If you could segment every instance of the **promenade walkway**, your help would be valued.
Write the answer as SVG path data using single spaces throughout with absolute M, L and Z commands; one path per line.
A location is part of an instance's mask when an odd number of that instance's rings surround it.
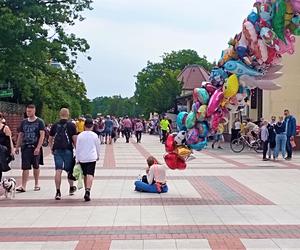
M 27 193 L 16 194 L 15 200 L 0 198 L 0 250 L 17 249 L 29 250 L 42 249 L 101 249 L 105 250 L 130 249 L 158 249 L 162 250 L 171 249 L 229 249 L 300 249 L 300 155 L 296 155 L 293 161 L 262 162 L 261 156 L 250 151 L 236 155 L 228 150 L 207 150 L 195 153 L 197 158 L 189 163 L 185 171 L 168 171 L 169 193 L 163 194 L 138 193 L 134 191 L 133 183 L 137 176 L 144 173 L 145 159 L 150 154 L 161 160 L 164 150 L 157 137 L 145 135 L 141 144 L 136 144 L 133 140 L 127 145 L 122 137 L 115 145 L 102 146 L 101 158 L 97 165 L 95 182 L 91 192 L 92 202 L 83 202 L 83 190 L 78 190 L 74 196 L 68 196 L 68 187 L 65 175 L 62 184 L 62 201 L 55 201 L 54 169 L 52 155 L 45 157 L 45 166 L 41 166 L 41 191 L 37 192 L 33 191 L 33 179 L 29 181 Z M 21 172 L 17 161 L 13 170 L 6 174 L 20 181 Z

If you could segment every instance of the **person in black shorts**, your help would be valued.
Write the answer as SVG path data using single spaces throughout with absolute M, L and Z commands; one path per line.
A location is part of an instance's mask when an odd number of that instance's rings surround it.
M 81 166 L 84 177 L 85 192 L 84 199 L 86 201 L 90 201 L 90 192 L 92 185 L 94 177 L 96 163 L 99 159 L 100 155 L 100 142 L 97 135 L 93 131 L 93 120 L 89 118 L 85 120 L 85 131 L 79 134 L 77 138 L 76 149 L 76 160 Z
M 15 191 L 21 192 L 25 192 L 28 179 L 29 175 L 29 171 L 33 166 L 33 170 L 34 178 L 35 182 L 34 191 L 40 191 L 39 180 L 39 176 L 40 172 L 39 165 L 43 165 L 43 158 L 42 145 L 44 140 L 45 132 L 45 125 L 43 120 L 35 115 L 36 111 L 35 105 L 31 104 L 26 107 L 26 112 L 27 118 L 22 121 L 19 130 L 18 138 L 16 148 L 16 154 L 18 154 L 21 146 L 22 171 L 22 186 L 18 187 Z

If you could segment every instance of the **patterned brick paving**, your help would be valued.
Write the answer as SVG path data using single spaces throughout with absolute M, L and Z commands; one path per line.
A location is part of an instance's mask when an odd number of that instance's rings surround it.
M 113 145 L 107 145 L 105 149 L 105 153 L 103 165 L 104 168 L 115 168 L 116 164 L 115 160 L 114 153 Z

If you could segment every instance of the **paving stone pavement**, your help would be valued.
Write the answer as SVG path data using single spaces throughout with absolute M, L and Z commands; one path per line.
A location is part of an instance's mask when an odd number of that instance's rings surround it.
M 101 158 L 97 164 L 96 175 L 91 194 L 92 201 L 88 203 L 83 201 L 83 190 L 79 190 L 72 198 L 68 194 L 68 186 L 65 174 L 62 184 L 62 201 L 55 201 L 54 169 L 52 155 L 46 153 L 45 165 L 41 167 L 41 191 L 33 192 L 33 180 L 31 176 L 26 193 L 17 194 L 14 199 L 6 199 L 0 189 L 0 215 L 0 250 L 15 249 L 101 249 L 105 250 L 130 249 L 211 249 L 215 250 L 252 249 L 300 249 L 300 154 L 296 154 L 291 163 L 283 160 L 263 162 L 260 155 L 250 151 L 238 154 L 232 153 L 227 147 L 223 150 L 213 150 L 209 148 L 200 152 L 195 152 L 196 159 L 188 163 L 188 168 L 183 171 L 168 170 L 168 180 L 169 192 L 165 194 L 156 194 L 138 193 L 133 190 L 133 183 L 137 176 L 144 173 L 146 156 L 153 155 L 163 162 L 164 148 L 156 136 L 143 135 L 142 144 L 135 144 L 134 137 L 128 145 L 122 137 L 113 145 L 101 145 Z M 10 172 L 4 175 L 8 177 L 15 177 L 19 183 L 21 174 L 19 158 L 14 163 Z

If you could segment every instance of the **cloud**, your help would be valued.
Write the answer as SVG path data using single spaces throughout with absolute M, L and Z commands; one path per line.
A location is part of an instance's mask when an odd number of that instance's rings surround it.
M 93 58 L 92 63 L 80 58 L 78 70 L 88 86 L 88 96 L 92 98 L 101 95 L 121 94 L 127 96 L 132 96 L 135 88 L 135 76 L 145 65 L 148 60 L 159 61 L 162 53 L 182 49 L 194 49 L 201 55 L 206 55 L 210 61 L 218 60 L 222 50 L 226 48 L 226 44 L 230 37 L 241 31 L 241 23 L 251 9 L 252 1 L 242 1 L 238 0 L 224 1 L 219 0 L 210 2 L 193 0 L 150 0 L 96 0 L 94 11 L 87 13 L 87 20 L 75 26 L 72 31 L 88 40 L 91 46 L 90 54 Z

